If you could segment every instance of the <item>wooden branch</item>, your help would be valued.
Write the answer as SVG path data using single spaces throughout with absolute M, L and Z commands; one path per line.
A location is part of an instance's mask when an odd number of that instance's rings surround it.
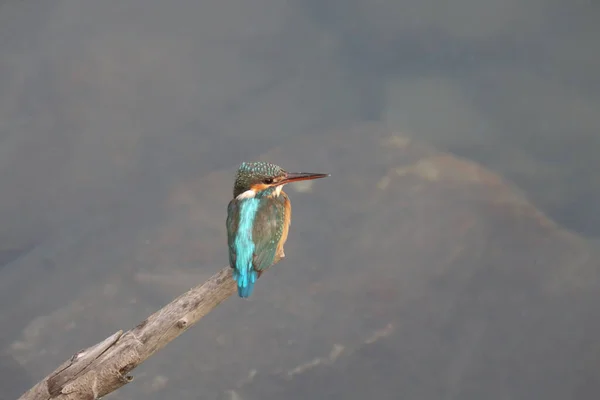
M 150 316 L 134 328 L 124 333 L 119 331 L 97 344 L 77 353 L 36 385 L 21 396 L 19 400 L 88 400 L 97 399 L 110 393 L 130 382 L 134 378 L 127 374 L 156 352 L 192 326 L 224 300 L 236 293 L 237 289 L 230 267 L 225 267 L 204 283 L 190 290 Z

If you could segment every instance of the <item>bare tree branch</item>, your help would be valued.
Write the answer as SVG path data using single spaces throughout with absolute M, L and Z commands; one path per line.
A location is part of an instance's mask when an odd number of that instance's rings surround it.
M 190 290 L 150 316 L 134 328 L 124 333 L 119 331 L 97 344 L 77 353 L 36 385 L 21 396 L 19 400 L 91 400 L 100 398 L 118 389 L 134 378 L 127 374 L 160 349 L 173 340 L 211 311 L 219 304 L 236 292 L 236 285 L 233 279 L 230 267 L 225 267 L 204 283 Z

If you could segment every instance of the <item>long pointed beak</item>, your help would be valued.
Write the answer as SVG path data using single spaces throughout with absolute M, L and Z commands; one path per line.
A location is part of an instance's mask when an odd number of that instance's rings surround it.
M 330 174 L 314 173 L 306 173 L 303 172 L 299 173 L 287 173 L 287 177 L 279 182 L 280 185 L 298 181 L 309 180 L 324 178 L 330 176 Z

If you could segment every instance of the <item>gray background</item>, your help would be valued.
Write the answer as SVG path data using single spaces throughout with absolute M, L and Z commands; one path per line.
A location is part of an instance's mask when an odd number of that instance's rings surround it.
M 260 282 L 251 301 L 231 299 L 138 370 L 135 382 L 112 396 L 121 399 L 286 398 L 474 399 L 591 398 L 598 393 L 597 239 L 600 234 L 600 53 L 598 49 L 600 6 L 593 1 L 513 0 L 474 1 L 367 0 L 143 0 L 0 1 L 0 376 L 1 397 L 14 398 L 79 349 L 129 326 L 226 264 L 224 216 L 237 163 L 266 158 L 288 169 L 333 173 L 331 180 L 288 189 L 294 205 L 294 222 L 286 252 L 289 257 Z M 454 159 L 435 158 L 444 151 L 480 165 Z M 315 366 L 289 372 L 316 359 Z

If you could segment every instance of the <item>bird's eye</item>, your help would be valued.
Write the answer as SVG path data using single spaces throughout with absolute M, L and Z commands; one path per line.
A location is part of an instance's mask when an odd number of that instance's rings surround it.
M 272 184 L 273 182 L 273 178 L 267 178 L 263 180 L 263 183 L 268 184 Z

